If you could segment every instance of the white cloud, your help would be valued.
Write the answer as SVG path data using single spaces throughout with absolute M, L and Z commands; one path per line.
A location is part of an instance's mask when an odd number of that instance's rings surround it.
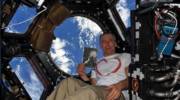
M 71 63 L 67 62 L 59 65 L 60 69 L 62 69 L 64 72 L 71 73 L 71 68 L 70 70 Z
M 95 44 L 97 40 L 95 35 L 92 34 L 88 32 L 83 32 L 79 33 L 79 42 L 80 48 L 82 48 L 86 46 L 92 47 L 96 47 L 96 44 Z
M 39 80 L 31 67 L 31 66 L 26 59 L 27 58 L 21 57 L 15 57 L 14 59 L 13 57 L 12 63 L 17 62 L 19 63 L 11 65 L 14 66 L 13 69 L 16 74 L 18 78 L 21 82 L 25 88 L 27 92 L 28 92 L 32 99 L 33 100 L 39 100 L 44 88 L 43 87 L 42 83 Z M 24 71 L 27 72 L 29 73 L 24 73 Z M 28 79 L 28 81 L 26 80 Z M 27 79 L 26 78 L 27 76 Z
M 101 29 L 96 23 L 89 19 L 88 18 L 76 16 L 74 19 L 76 20 L 78 24 L 77 24 L 80 30 L 79 37 L 79 42 L 80 48 L 83 48 L 85 46 L 96 47 L 96 37 L 100 35 L 101 33 L 102 35 L 102 31 Z
M 88 32 L 87 29 L 88 31 L 88 28 L 91 33 L 92 34 L 95 36 L 99 35 L 100 32 L 102 32 L 101 28 L 94 22 L 91 20 L 87 18 L 78 16 L 74 18 L 76 19 L 75 20 L 79 23 L 78 24 L 80 31 L 81 32 Z
M 33 82 L 28 82 L 24 83 L 24 85 L 28 91 L 27 91 L 30 95 L 32 99 L 33 100 L 39 100 L 41 95 L 43 91 L 42 83 L 41 85 L 39 81 L 31 80 Z M 31 74 L 31 76 L 32 76 L 32 75 Z M 37 89 L 37 87 L 38 87 L 38 88 Z
M 59 38 L 57 38 L 54 40 L 53 41 L 51 48 L 54 49 L 55 53 L 51 51 L 50 50 L 50 54 L 53 60 L 59 68 L 65 72 L 70 73 L 71 71 L 70 67 L 75 65 L 72 59 L 68 57 L 68 53 L 69 52 L 65 51 L 64 46 L 65 48 L 68 44 L 69 45 L 71 44 L 67 41 Z
M 117 10 L 118 10 L 119 14 L 121 17 L 121 18 L 123 21 L 126 27 L 130 26 L 128 21 L 130 17 L 130 10 L 127 5 L 127 0 L 119 0 L 119 1 L 116 6 Z
M 28 82 L 24 84 L 27 89 L 29 93 L 30 95 L 31 93 L 32 99 L 33 100 L 39 100 L 44 88 L 43 87 L 43 86 L 40 82 L 36 75 L 34 75 L 36 74 L 32 72 L 32 69 L 30 72 L 30 78 L 31 82 Z
M 56 49 L 60 49 L 66 46 L 67 42 L 63 40 L 59 39 L 61 38 L 55 38 L 57 39 L 53 40 L 52 48 Z
M 56 56 L 63 57 L 66 53 L 66 51 L 62 48 L 54 50 L 56 51 Z

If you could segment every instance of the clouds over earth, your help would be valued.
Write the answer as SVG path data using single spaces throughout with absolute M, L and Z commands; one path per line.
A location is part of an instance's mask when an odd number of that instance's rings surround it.
M 70 70 L 70 66 L 75 66 L 74 64 L 74 60 L 73 62 L 72 59 L 67 55 L 69 55 L 68 52 L 63 48 L 66 46 L 70 44 L 67 40 L 59 39 L 61 38 L 55 38 L 57 39 L 53 40 L 51 48 L 50 54 L 53 60 L 59 68 L 68 73 L 70 73 L 71 69 Z
M 118 10 L 119 14 L 121 17 L 121 18 L 123 21 L 126 27 L 129 27 L 130 25 L 129 19 L 130 17 L 130 9 L 128 8 L 128 4 L 127 0 L 119 0 L 119 1 L 116 6 L 117 10 Z M 131 1 L 132 1 L 133 0 L 131 0 Z
M 79 44 L 81 48 L 86 47 L 84 46 L 96 47 L 96 44 L 94 44 L 97 40 L 96 41 L 96 37 L 100 35 L 102 32 L 101 28 L 94 22 L 91 20 L 87 18 L 82 17 L 78 17 L 78 16 L 73 19 L 75 20 L 79 23 L 77 24 L 78 26 L 80 31 L 79 36 Z
M 10 63 L 11 67 L 12 67 L 12 71 L 15 72 L 18 78 L 25 88 L 26 90 L 29 94 L 31 96 L 32 100 L 39 100 L 44 88 L 42 84 L 34 72 L 30 64 L 27 60 L 26 58 L 22 57 L 16 57 L 12 59 Z
M 16 11 L 16 12 L 13 17 L 11 21 L 10 22 L 7 27 L 3 27 L 1 28 L 6 30 L 4 31 L 11 33 L 24 34 L 27 30 L 29 26 L 33 20 L 35 15 L 36 15 L 36 10 L 35 8 L 31 8 L 25 5 L 21 5 Z

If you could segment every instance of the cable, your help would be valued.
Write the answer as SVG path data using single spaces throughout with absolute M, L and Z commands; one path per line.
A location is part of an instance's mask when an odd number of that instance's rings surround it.
M 177 22 L 178 24 L 177 18 L 174 16 L 175 14 L 174 12 L 166 10 L 165 10 L 161 13 L 167 14 L 172 18 L 174 19 L 176 24 L 175 25 L 174 29 L 171 34 L 175 34 L 174 33 L 177 27 Z M 157 24 L 158 16 L 161 17 L 163 16 L 159 16 L 161 15 L 155 11 L 156 16 L 155 17 L 154 24 L 155 22 L 154 29 L 155 27 L 155 32 L 158 38 L 160 38 L 160 34 L 157 29 Z M 174 14 L 174 15 L 173 15 L 173 14 Z
M 175 54 L 171 54 L 171 57 L 175 58 L 180 59 L 180 56 Z
M 163 13 L 167 13 L 168 15 L 174 19 L 175 19 L 175 26 L 171 34 L 172 36 L 174 34 L 177 27 L 177 21 L 176 17 L 172 14 L 170 14 L 174 12 L 169 11 L 169 13 L 166 9 L 164 12 L 163 10 Z M 168 44 L 171 39 L 169 36 L 168 40 L 162 50 L 160 54 L 160 58 L 162 58 L 162 54 L 166 48 Z
M 175 16 L 171 14 L 172 13 L 174 12 L 168 11 L 171 12 L 171 13 L 167 13 L 168 15 L 175 19 L 175 24 L 176 22 L 173 32 L 170 34 L 174 34 L 175 30 L 176 30 L 178 21 L 177 20 Z
M 176 74 L 175 74 L 173 82 L 170 84 L 169 85 L 168 83 L 164 85 L 167 87 L 172 87 L 177 84 L 180 77 L 180 70 L 177 70 Z M 179 90 L 179 92 L 180 92 L 180 91 Z
M 158 5 L 159 0 L 155 0 L 155 1 L 154 5 L 145 9 L 140 11 L 139 14 L 143 14 L 152 10 L 156 8 Z
M 162 50 L 160 54 L 160 58 L 164 57 L 162 55 L 162 54 L 166 48 L 171 38 L 168 38 L 168 40 Z
M 10 27 L 19 25 L 34 19 L 35 18 L 42 13 L 47 10 L 47 7 L 45 6 L 43 6 L 44 9 L 39 12 L 34 16 L 26 20 L 16 23 L 10 25 L 6 27 L 2 27 L 1 29 L 5 29 L 10 28 Z
M 149 90 L 149 94 L 156 97 L 171 97 L 179 95 L 180 91 L 180 90 L 173 91 L 159 92 L 153 90 Z

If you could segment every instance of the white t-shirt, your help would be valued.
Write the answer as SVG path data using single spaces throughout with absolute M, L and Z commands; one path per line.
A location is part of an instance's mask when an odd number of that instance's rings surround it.
M 101 86 L 108 86 L 113 84 L 118 83 L 118 82 L 123 80 L 126 79 L 125 70 L 126 66 L 127 68 L 131 62 L 131 55 L 127 53 L 122 53 L 120 54 L 114 54 L 110 56 L 105 57 L 101 59 L 97 62 L 97 64 L 95 72 L 92 72 L 91 77 L 92 78 L 96 79 L 97 82 L 96 85 Z
M 96 70 L 91 72 L 91 78 L 95 79 L 97 81 L 96 85 L 101 86 L 109 86 L 113 84 L 115 84 L 125 79 L 126 79 L 125 70 L 126 66 L 127 68 L 131 62 L 131 55 L 127 53 L 123 53 L 119 54 L 115 54 L 110 56 L 105 57 L 101 59 L 97 62 Z M 127 90 L 123 90 L 122 93 L 124 94 L 125 98 L 125 100 L 129 100 L 128 92 Z

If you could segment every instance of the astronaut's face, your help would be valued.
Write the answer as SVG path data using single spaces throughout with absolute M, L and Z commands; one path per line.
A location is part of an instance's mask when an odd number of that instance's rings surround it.
M 104 56 L 108 56 L 114 54 L 115 52 L 115 48 L 117 45 L 115 41 L 115 39 L 112 34 L 106 34 L 102 36 L 101 39 L 101 46 L 103 50 L 104 54 Z

